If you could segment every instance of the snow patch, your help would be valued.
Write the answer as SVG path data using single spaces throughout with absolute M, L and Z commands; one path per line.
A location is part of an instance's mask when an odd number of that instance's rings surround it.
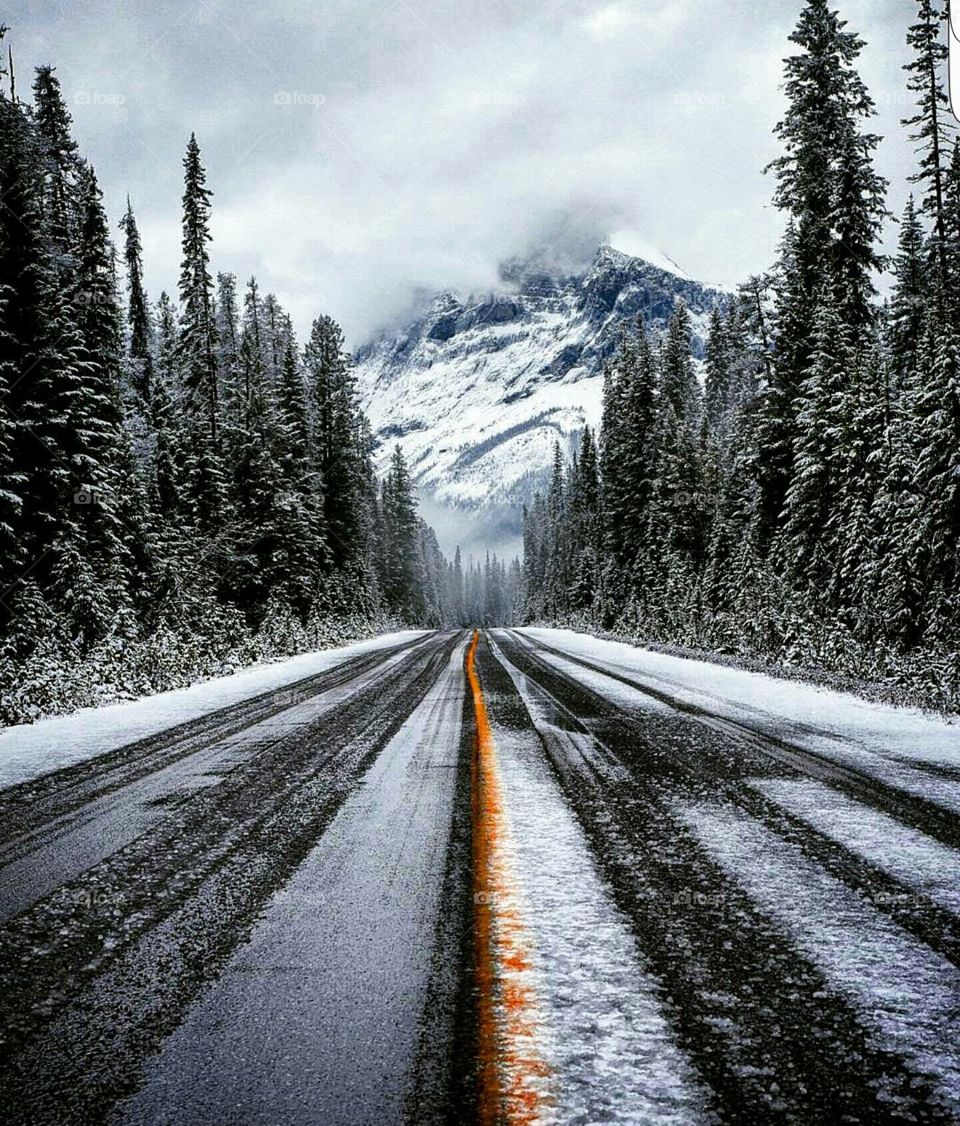
M 12 726 L 0 731 L 0 788 L 12 786 L 109 752 L 217 710 L 331 669 L 344 661 L 426 635 L 428 631 L 405 631 L 376 637 L 349 646 L 300 655 L 286 660 L 250 668 L 185 688 L 99 708 L 87 708 L 67 716 L 50 718 L 27 725 Z
M 904 825 L 892 817 L 847 797 L 823 783 L 812 780 L 776 780 L 758 779 L 751 783 L 754 789 L 825 836 L 866 860 L 877 868 L 950 911 L 960 914 L 960 852 L 933 840 L 923 833 Z
M 801 851 L 730 805 L 677 804 L 678 815 L 729 876 L 741 885 L 760 908 L 784 927 L 797 949 L 820 969 L 834 990 L 855 1008 L 877 1046 L 902 1058 L 929 1081 L 944 1108 L 954 1116 L 960 1112 L 960 972 L 954 965 L 900 928 L 845 885 L 805 858 Z

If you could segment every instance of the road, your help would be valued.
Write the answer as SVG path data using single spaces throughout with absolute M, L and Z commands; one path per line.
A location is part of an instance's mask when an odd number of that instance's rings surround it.
M 600 659 L 536 630 L 428 633 L 344 660 L 328 670 L 0 792 L 0 1113 L 9 1123 L 331 1126 L 372 1123 L 797 1123 L 960 1122 L 960 763 L 875 753 L 824 725 L 790 723 L 759 708 L 737 710 L 631 665 Z

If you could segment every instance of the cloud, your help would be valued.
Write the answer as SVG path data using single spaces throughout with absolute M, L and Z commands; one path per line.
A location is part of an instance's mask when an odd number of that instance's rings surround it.
M 330 0 L 321 6 L 302 0 L 201 0 L 195 3 L 77 0 L 29 4 L 11 32 L 25 86 L 28 65 L 56 63 L 83 146 L 95 163 L 115 218 L 129 190 L 143 228 L 150 291 L 177 285 L 182 153 L 190 130 L 197 130 L 214 192 L 214 267 L 257 277 L 291 309 L 301 334 L 321 309 L 341 319 L 354 344 L 404 310 L 415 287 L 481 289 L 496 285 L 498 262 L 546 237 L 581 250 L 615 229 L 627 240 L 660 248 L 697 278 L 730 285 L 771 263 L 781 227 L 762 168 L 777 153 L 771 130 L 782 111 L 781 62 L 798 8 L 795 0 L 720 0 L 710 5 L 654 0 L 459 0 Z M 911 151 L 897 123 L 903 114 L 903 0 L 839 0 L 846 15 L 871 43 L 863 65 L 881 108 L 882 167 L 895 183 L 893 210 L 901 205 Z
M 654 0 L 644 3 L 635 1 L 604 5 L 589 13 L 583 21 L 583 26 L 592 38 L 602 41 L 608 41 L 625 34 L 640 36 L 645 40 L 670 38 L 691 19 L 691 8 L 688 0 L 678 0 L 667 5 Z

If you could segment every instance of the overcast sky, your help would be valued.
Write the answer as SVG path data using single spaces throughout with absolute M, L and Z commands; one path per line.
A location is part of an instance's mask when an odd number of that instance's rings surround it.
M 115 222 L 129 191 L 142 228 L 150 293 L 177 285 L 182 154 L 191 129 L 198 134 L 213 191 L 213 267 L 259 278 L 291 310 L 302 333 L 319 310 L 340 318 L 354 344 L 407 305 L 412 287 L 482 289 L 496 283 L 498 261 L 546 236 L 589 245 L 608 237 L 628 253 L 658 247 L 699 280 L 730 285 L 771 264 L 781 226 L 762 167 L 777 153 L 771 131 L 781 112 L 782 61 L 801 0 L 296 0 L 21 0 L 0 0 L 0 19 L 10 25 L 22 91 L 37 63 L 56 65 L 84 153 L 94 162 Z M 879 108 L 882 171 L 892 180 L 891 209 L 900 212 L 911 153 L 898 122 L 908 108 L 901 70 L 909 0 L 837 0 L 844 17 L 869 41 L 861 66 Z

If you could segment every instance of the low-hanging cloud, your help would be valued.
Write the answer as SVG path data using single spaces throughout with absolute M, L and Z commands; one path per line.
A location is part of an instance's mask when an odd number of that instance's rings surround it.
M 301 334 L 321 309 L 341 318 L 354 345 L 404 310 L 416 289 L 484 289 L 497 284 L 499 262 L 544 240 L 583 251 L 609 235 L 626 250 L 658 246 L 698 279 L 729 285 L 771 264 L 782 224 L 761 169 L 777 152 L 771 129 L 782 112 L 781 65 L 800 0 L 720 0 L 710 6 L 690 0 L 485 0 L 329 0 L 198 0 L 194 3 L 75 0 L 26 4 L 4 13 L 26 85 L 26 66 L 55 63 L 84 149 L 96 165 L 112 212 L 117 219 L 129 191 L 142 225 L 151 292 L 176 286 L 179 249 L 180 160 L 190 131 L 197 131 L 214 193 L 214 267 L 257 277 L 291 309 Z M 897 121 L 910 110 L 899 68 L 905 58 L 903 0 L 837 0 L 842 12 L 870 43 L 862 65 L 880 109 L 881 167 L 893 182 L 892 209 L 903 202 L 911 149 Z

